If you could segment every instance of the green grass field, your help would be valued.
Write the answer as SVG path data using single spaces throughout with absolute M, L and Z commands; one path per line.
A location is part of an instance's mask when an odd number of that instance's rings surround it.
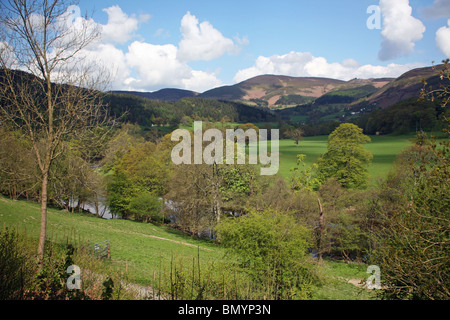
M 383 136 L 371 136 L 371 142 L 365 145 L 366 149 L 372 152 L 373 156 L 372 164 L 368 168 L 371 179 L 374 180 L 377 178 L 385 178 L 389 172 L 396 157 L 405 147 L 409 146 L 414 135 L 403 135 L 399 136 L 393 135 L 385 135 Z M 293 140 L 280 140 L 280 167 L 279 171 L 282 176 L 288 178 L 291 174 L 291 168 L 295 167 L 297 154 L 306 154 L 305 161 L 306 165 L 311 165 L 317 160 L 319 156 L 327 152 L 327 142 L 328 136 L 317 136 L 315 137 L 306 137 L 300 141 L 298 147 Z
M 64 244 L 66 241 L 90 245 L 107 240 L 110 240 L 112 261 L 127 268 L 133 275 L 134 280 L 141 284 L 148 284 L 149 275 L 160 269 L 160 263 L 164 269 L 172 258 L 185 258 L 190 261 L 199 254 L 203 261 L 217 260 L 223 257 L 223 249 L 208 241 L 191 238 L 171 228 L 118 219 L 109 220 L 101 219 L 89 214 L 71 213 L 53 209 L 48 210 L 48 236 L 53 242 Z M 37 243 L 40 227 L 40 204 L 23 201 L 13 201 L 0 196 L 0 225 L 15 228 L 26 233 L 30 238 L 35 238 Z
M 48 237 L 53 243 L 65 245 L 68 239 L 71 244 L 92 244 L 108 240 L 111 244 L 111 265 L 119 272 L 126 273 L 129 280 L 144 286 L 155 285 L 154 272 L 162 272 L 168 276 L 171 272 L 171 260 L 179 267 L 183 265 L 188 273 L 194 260 L 200 257 L 202 271 L 208 269 L 213 273 L 212 263 L 219 267 L 222 261 L 230 259 L 223 248 L 211 242 L 192 238 L 168 227 L 123 220 L 107 220 L 98 218 L 93 215 L 66 212 L 54 209 L 48 209 Z M 349 283 L 350 279 L 356 282 L 366 279 L 365 265 L 356 265 L 352 266 L 346 263 L 327 261 L 322 265 L 317 267 L 323 276 L 323 286 L 318 289 L 312 299 L 329 300 L 352 300 L 371 299 L 375 298 L 372 293 L 353 284 Z M 1 227 L 13 228 L 27 235 L 37 246 L 39 231 L 40 213 L 39 204 L 25 201 L 14 201 L 0 196 L 0 223 Z
M 397 155 L 406 147 L 412 144 L 411 139 L 415 138 L 415 134 L 401 135 L 394 135 L 390 134 L 379 136 L 371 136 L 371 142 L 365 145 L 366 149 L 372 152 L 373 156 L 372 164 L 368 167 L 370 178 L 374 181 L 378 178 L 386 178 Z M 305 137 L 300 141 L 298 147 L 292 139 L 283 139 L 279 141 L 280 163 L 279 172 L 284 178 L 289 178 L 292 174 L 291 169 L 295 167 L 298 154 L 306 154 L 305 163 L 308 167 L 315 162 L 319 156 L 327 152 L 327 144 L 328 136 L 323 136 Z M 228 123 L 227 126 L 236 127 L 238 123 Z M 181 129 L 193 129 L 190 127 L 184 126 L 180 126 Z M 256 126 L 262 127 L 263 123 L 255 123 Z M 276 128 L 276 123 L 273 123 L 273 128 Z M 221 126 L 220 122 L 215 125 Z

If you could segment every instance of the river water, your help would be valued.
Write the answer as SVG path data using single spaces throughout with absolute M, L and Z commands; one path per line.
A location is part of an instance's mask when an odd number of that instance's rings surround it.
M 122 217 L 119 215 L 111 213 L 109 209 L 105 203 L 106 203 L 106 199 L 102 199 L 104 200 L 101 200 L 99 205 L 98 208 L 98 213 L 94 204 L 89 203 L 85 203 L 81 205 L 81 209 L 82 209 L 98 216 L 104 219 L 119 219 Z M 76 207 L 78 202 L 74 202 L 73 205 L 70 202 L 70 207 Z

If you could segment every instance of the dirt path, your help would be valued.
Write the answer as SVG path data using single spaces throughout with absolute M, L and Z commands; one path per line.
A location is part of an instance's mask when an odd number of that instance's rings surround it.
M 128 234 L 132 234 L 145 237 L 150 238 L 161 240 L 168 241 L 182 245 L 183 245 L 195 248 L 199 248 L 202 250 L 209 251 L 213 251 L 212 249 L 206 248 L 196 245 L 185 242 L 180 241 L 171 239 L 169 239 L 157 236 L 151 235 L 135 232 L 127 232 L 120 230 L 114 229 L 114 231 Z
M 347 282 L 361 288 L 366 288 L 366 282 L 360 279 L 347 279 Z
M 176 240 L 170 239 L 165 238 L 152 235 L 138 234 L 145 237 L 153 238 L 155 239 L 168 241 L 179 244 L 196 248 L 198 247 L 203 250 L 210 251 L 212 251 L 212 249 L 201 247 L 200 246 L 188 243 Z M 139 233 L 135 233 L 137 234 Z

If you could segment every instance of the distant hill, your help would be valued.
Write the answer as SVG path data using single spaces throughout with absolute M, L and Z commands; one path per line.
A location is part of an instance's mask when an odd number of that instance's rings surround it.
M 370 95 L 367 99 L 366 103 L 376 106 L 383 109 L 399 102 L 413 98 L 419 98 L 421 90 L 423 86 L 422 78 L 426 80 L 428 84 L 435 88 L 439 87 L 440 81 L 439 71 L 442 69 L 443 65 L 436 65 L 438 66 L 420 68 L 414 69 L 407 72 L 390 82 L 379 90 Z
M 436 89 L 443 85 L 450 86 L 449 80 L 441 79 L 439 73 L 444 65 L 437 66 L 413 69 L 396 78 L 362 79 L 354 79 L 347 81 L 326 78 L 294 77 L 275 75 L 261 75 L 231 86 L 224 86 L 201 93 L 179 89 L 164 89 L 154 92 L 118 91 L 109 92 L 104 99 L 111 115 L 129 122 L 139 124 L 147 128 L 157 127 L 162 129 L 166 124 L 173 128 L 183 121 L 187 122 L 194 119 L 205 119 L 218 122 L 225 118 L 233 122 L 284 122 L 290 125 L 302 125 L 306 135 L 329 134 L 337 124 L 347 121 L 357 122 L 368 132 L 406 132 L 412 128 L 436 129 L 437 121 L 443 110 L 439 109 L 440 100 L 430 104 L 417 101 L 423 88 L 423 79 L 427 82 L 429 87 Z M 18 85 L 22 82 L 38 85 L 40 81 L 30 74 L 20 71 L 14 71 L 15 81 Z M 3 79 L 4 70 L 0 70 L 0 85 Z
M 317 98 L 330 91 L 346 83 L 340 80 L 325 78 L 301 77 L 294 77 L 275 75 L 260 75 L 232 86 L 219 87 L 202 93 L 200 96 L 205 98 L 231 100 L 272 107 L 284 101 L 284 103 L 299 104 L 295 101 L 306 102 L 311 101 L 311 98 Z
M 230 100 L 268 107 L 289 107 L 311 103 L 324 96 L 349 96 L 341 100 L 345 101 L 352 102 L 375 92 L 395 79 L 390 78 L 370 79 L 355 79 L 346 81 L 328 78 L 310 77 L 293 77 L 278 75 L 260 75 L 232 86 L 226 86 L 213 89 L 205 92 L 198 96 L 213 99 Z
M 233 85 L 219 87 L 200 93 L 179 89 L 163 89 L 156 92 L 145 92 L 113 91 L 117 93 L 126 93 L 154 100 L 167 101 L 176 101 L 188 97 L 195 97 L 244 103 L 248 105 L 280 109 L 310 104 L 326 105 L 345 104 L 349 106 L 368 105 L 383 108 L 411 98 L 418 97 L 423 84 L 421 79 L 426 79 L 429 84 L 438 83 L 439 79 L 438 73 L 442 65 L 420 68 L 411 70 L 397 78 L 354 79 L 347 81 L 328 78 L 312 77 L 295 77 L 280 75 L 260 75 Z
M 170 88 L 162 89 L 158 91 L 154 92 L 149 92 L 127 91 L 112 91 L 112 93 L 118 93 L 129 94 L 149 99 L 153 100 L 166 101 L 177 101 L 183 98 L 190 97 L 195 97 L 199 95 L 199 93 L 192 91 L 180 89 Z

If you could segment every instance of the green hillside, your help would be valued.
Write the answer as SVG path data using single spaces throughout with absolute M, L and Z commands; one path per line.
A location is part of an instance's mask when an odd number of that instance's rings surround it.
M 320 105 L 325 104 L 333 104 L 350 103 L 362 98 L 366 97 L 376 92 L 378 90 L 372 85 L 364 85 L 364 86 L 353 88 L 346 89 L 334 90 L 323 95 L 314 101 L 315 103 Z
M 150 279 L 149 275 L 161 269 L 166 269 L 172 257 L 183 258 L 192 263 L 192 259 L 200 254 L 201 261 L 205 262 L 222 258 L 224 252 L 221 248 L 208 241 L 189 237 L 169 227 L 140 223 L 127 220 L 117 219 L 106 220 L 98 218 L 93 214 L 71 213 L 51 208 L 48 213 L 48 236 L 54 242 L 64 244 L 67 240 L 86 245 L 92 245 L 109 239 L 111 247 L 111 259 L 119 268 L 126 267 L 136 282 L 144 285 L 149 283 Z M 39 204 L 25 201 L 13 201 L 0 196 L 0 224 L 7 227 L 16 228 L 30 237 L 37 240 L 40 226 L 40 209 Z
M 246 280 L 234 270 L 229 269 L 233 262 L 232 258 L 225 255 L 225 249 L 211 242 L 190 237 L 169 227 L 115 219 L 111 220 L 101 219 L 89 214 L 72 213 L 54 209 L 49 209 L 48 214 L 49 237 L 52 243 L 63 245 L 70 243 L 88 245 L 109 240 L 111 245 L 111 261 L 104 261 L 109 265 L 108 270 L 113 269 L 125 279 L 144 287 L 165 290 L 164 296 L 168 297 L 171 292 L 170 279 L 176 271 L 180 277 L 190 275 L 194 269 L 196 276 L 204 277 L 204 282 L 212 285 L 205 292 L 222 292 L 223 287 L 216 289 L 212 286 L 216 283 L 232 287 L 237 284 L 244 291 L 248 290 Z M 317 271 L 322 277 L 322 284 L 313 295 L 313 299 L 328 300 L 363 300 L 375 298 L 374 294 L 349 282 L 357 283 L 366 280 L 365 265 L 327 261 L 317 267 Z M 14 201 L 0 196 L 0 223 L 3 228 L 17 229 L 20 233 L 25 234 L 37 245 L 40 215 L 38 203 L 23 201 Z

